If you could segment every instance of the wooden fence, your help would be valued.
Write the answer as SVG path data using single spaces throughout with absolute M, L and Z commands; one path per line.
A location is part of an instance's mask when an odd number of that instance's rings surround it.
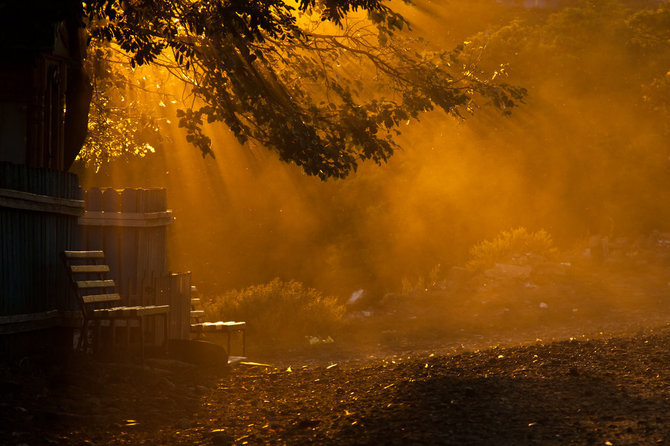
M 167 269 L 166 229 L 173 221 L 172 213 L 167 208 L 167 197 L 165 189 L 136 189 L 92 188 L 85 192 L 85 212 L 79 221 L 82 227 L 80 245 L 81 249 L 92 250 L 100 249 L 105 251 L 106 261 L 110 268 L 110 276 L 115 279 L 124 305 L 142 305 L 167 304 L 171 305 L 169 337 L 174 338 L 188 337 L 188 307 L 190 300 L 190 273 L 169 273 Z
M 78 232 L 77 220 L 84 208 L 76 175 L 54 170 L 30 168 L 23 165 L 0 163 L 0 317 L 29 313 L 36 313 L 57 309 L 76 309 L 75 302 L 70 295 L 67 281 L 59 255 L 63 250 L 72 249 Z
M 189 337 L 191 274 L 187 273 L 171 273 L 167 272 L 166 228 L 173 220 L 171 212 L 167 208 L 166 190 L 162 189 L 91 189 L 84 194 L 79 187 L 76 175 L 54 170 L 33 168 L 7 163 L 0 163 L 0 336 L 0 356 L 22 355 L 38 346 L 47 351 L 56 348 L 61 351 L 71 348 L 71 328 L 76 327 L 79 311 L 60 257 L 61 251 L 75 249 L 103 249 L 125 305 L 170 304 L 169 338 L 183 338 Z
M 83 211 L 84 204 L 76 175 L 54 170 L 28 167 L 9 163 L 0 163 L 0 334 L 19 333 L 61 325 L 64 313 L 70 310 L 76 310 L 76 301 L 70 293 L 69 285 L 59 255 L 62 251 L 73 248 L 77 238 L 79 216 Z M 21 342 L 13 338 L 3 338 L 1 351 L 7 346 L 19 349 Z

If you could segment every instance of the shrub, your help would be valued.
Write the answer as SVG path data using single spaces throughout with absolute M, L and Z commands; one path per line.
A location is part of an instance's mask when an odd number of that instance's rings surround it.
M 526 263 L 529 257 L 551 257 L 556 253 L 551 236 L 545 230 L 529 233 L 526 228 L 521 227 L 507 231 L 503 231 L 494 240 L 486 240 L 472 247 L 470 251 L 470 259 L 465 266 L 471 271 L 478 271 L 492 267 L 497 263 Z
M 325 297 L 318 291 L 295 281 L 285 282 L 275 279 L 269 283 L 253 286 L 240 290 L 232 290 L 207 302 L 203 302 L 203 307 L 209 320 L 246 320 L 249 334 L 254 337 L 254 341 L 263 344 L 293 344 L 304 341 L 306 336 L 326 337 L 331 335 L 341 322 L 345 308 L 332 297 Z

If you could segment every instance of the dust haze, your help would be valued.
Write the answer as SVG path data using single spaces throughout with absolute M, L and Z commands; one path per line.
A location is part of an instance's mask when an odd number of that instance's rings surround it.
M 115 162 L 98 172 L 81 172 L 83 186 L 166 187 L 176 221 L 169 229 L 169 268 L 175 271 L 193 271 L 193 279 L 204 294 L 215 295 L 230 289 L 270 282 L 274 278 L 298 281 L 345 301 L 358 289 L 378 298 L 421 290 L 477 300 L 467 311 L 484 315 L 483 305 L 491 300 L 492 281 L 503 287 L 494 292 L 499 302 L 487 313 L 501 321 L 501 315 L 523 310 L 524 301 L 536 312 L 559 305 L 566 318 L 584 309 L 567 298 L 573 293 L 604 296 L 598 304 L 611 305 L 612 295 L 633 305 L 645 296 L 667 294 L 667 280 L 658 279 L 655 294 L 637 282 L 633 293 L 606 291 L 602 283 L 620 274 L 612 265 L 614 261 L 662 276 L 667 270 L 664 263 L 646 267 L 651 261 L 665 261 L 663 233 L 670 231 L 670 144 L 667 107 L 661 98 L 670 75 L 667 42 L 662 50 L 638 42 L 631 17 L 643 9 L 667 8 L 667 2 L 642 1 L 526 2 L 550 7 L 523 8 L 524 2 L 468 1 L 417 1 L 416 8 L 398 4 L 416 32 L 440 48 L 452 48 L 465 41 L 465 51 L 488 73 L 505 63 L 506 81 L 529 89 L 526 101 L 509 116 L 483 109 L 462 121 L 435 111 L 406 127 L 400 139 L 402 147 L 384 167 L 365 163 L 349 179 L 324 182 L 303 174 L 298 167 L 285 164 L 260 146 L 240 146 L 226 129 L 210 128 L 216 158 L 202 158 L 176 127 L 160 152 L 140 160 Z M 474 245 L 520 226 L 532 233 L 545 230 L 556 250 L 527 273 L 470 272 L 466 267 Z M 499 259 L 501 264 L 522 264 L 515 259 Z

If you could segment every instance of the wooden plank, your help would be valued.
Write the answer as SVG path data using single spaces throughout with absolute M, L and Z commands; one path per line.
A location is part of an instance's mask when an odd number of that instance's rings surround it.
M 82 296 L 82 301 L 87 304 L 105 302 L 111 302 L 120 300 L 120 295 L 117 293 L 109 293 L 111 294 L 106 294 L 86 295 Z
M 162 228 L 159 233 L 159 251 L 161 256 L 160 261 L 159 267 L 161 272 L 165 272 L 168 270 L 167 251 L 167 232 L 166 228 Z M 188 292 L 190 296 L 190 281 L 189 284 L 189 288 Z M 186 290 L 183 291 L 186 292 Z
M 151 275 L 147 267 L 147 256 L 148 256 L 146 240 L 146 228 L 141 228 L 137 230 L 137 239 L 136 252 L 135 254 L 137 259 L 136 264 L 136 272 L 137 282 L 142 284 L 141 293 L 143 303 L 147 303 L 146 298 L 146 290 L 152 286 L 151 279 L 152 281 Z
M 230 321 L 220 321 L 216 322 L 206 322 L 190 324 L 193 331 L 202 331 L 206 332 L 217 331 L 225 332 L 232 331 L 240 331 L 245 330 L 246 326 L 246 322 Z
M 182 294 L 180 297 L 180 305 L 182 305 L 184 313 L 190 309 L 191 293 L 193 288 L 192 285 L 192 277 L 190 271 L 185 273 L 181 273 L 180 275 L 182 283 Z M 180 330 L 181 336 L 185 339 L 190 339 L 190 320 L 184 318 L 180 326 Z
M 103 211 L 102 204 L 102 192 L 99 188 L 95 187 L 88 190 L 86 194 L 86 211 Z
M 91 250 L 103 250 L 103 235 L 101 227 L 93 226 L 84 226 L 86 229 L 86 249 Z
M 153 305 L 151 306 L 147 306 L 139 307 L 140 314 L 143 315 L 151 315 L 168 313 L 170 308 L 169 305 Z
M 112 188 L 107 188 L 102 191 L 102 211 L 108 212 L 117 213 L 121 211 L 121 198 L 119 193 L 116 189 Z
M 138 212 L 137 207 L 137 190 L 132 188 L 127 188 L 123 190 L 121 197 L 121 212 L 126 213 L 134 213 Z
M 84 208 L 84 202 L 80 200 L 76 200 L 31 193 L 9 189 L 0 189 L 0 206 L 18 209 L 78 216 L 83 214 Z
M 72 273 L 102 273 L 109 272 L 110 270 L 108 265 L 71 265 L 70 268 Z
M 7 334 L 20 333 L 55 327 L 69 327 L 73 328 L 81 326 L 82 317 L 80 312 L 52 310 L 37 313 L 21 314 L 0 317 L 0 334 Z
M 108 226 L 131 227 L 157 227 L 170 225 L 175 221 L 171 210 L 156 212 L 114 212 L 92 211 L 87 211 L 79 218 L 79 224 L 87 226 Z
M 92 288 L 112 288 L 116 286 L 114 280 L 109 279 L 107 280 L 94 280 L 76 281 L 77 287 L 81 289 Z
M 103 232 L 103 249 L 105 253 L 105 262 L 110 268 L 110 273 L 108 277 L 115 279 L 118 279 L 122 277 L 122 269 L 119 256 L 120 240 L 119 228 L 111 227 L 102 228 Z M 127 295 L 121 294 L 123 303 L 127 305 Z
M 122 269 L 120 259 L 120 235 L 118 229 L 112 226 L 102 227 L 102 248 L 105 252 L 106 262 L 110 267 L 110 277 L 116 279 L 122 278 Z M 118 215 L 121 209 L 121 198 L 119 193 L 116 189 L 110 188 L 105 188 L 102 193 L 102 210 L 105 214 Z M 127 304 L 127 295 L 122 294 L 122 298 L 123 304 Z
M 162 228 L 148 228 L 144 231 L 147 236 L 148 249 L 147 264 L 147 268 L 153 275 L 158 276 L 162 275 L 163 271 L 157 267 L 157 257 L 159 254 L 156 243 L 157 233 Z
M 142 213 L 150 211 L 148 210 L 146 196 L 147 198 L 147 191 L 144 189 L 137 189 L 136 203 L 137 211 Z
M 104 251 L 100 250 L 96 250 L 94 251 L 64 251 L 65 257 L 71 259 L 104 259 Z
M 5 316 L 0 316 L 0 325 L 5 324 L 9 324 L 26 322 L 31 321 L 41 320 L 54 318 L 59 316 L 59 310 L 50 310 L 46 311 L 37 313 L 20 314 Z
M 7 314 L 6 307 L 8 298 L 9 294 L 5 285 L 9 278 L 8 273 L 9 273 L 7 265 L 9 257 L 7 254 L 7 247 L 8 243 L 0 243 L 0 265 L 4 265 L 0 269 L 0 310 L 3 314 Z M 0 208 L 0 234 L 7 234 L 11 236 L 7 223 L 7 218 L 5 210 Z M 0 176 L 2 176 L 3 166 L 0 164 Z M 0 178 L 0 184 L 1 184 L 2 179 Z
M 24 312 L 28 312 L 33 306 L 34 295 L 26 292 L 26 282 L 28 271 L 26 263 L 27 252 L 21 247 L 21 242 L 25 240 L 30 240 L 26 233 L 26 213 L 18 213 L 18 219 L 14 222 L 19 224 L 15 228 L 15 232 L 18 236 L 14 243 L 14 258 L 21 260 L 18 263 L 18 277 L 24 280 L 17 281 L 16 295 L 21 296 L 16 301 L 13 311 Z
M 59 259 L 58 253 L 56 247 L 59 242 L 60 219 L 55 215 L 40 215 L 36 218 L 32 219 L 29 229 L 31 236 L 35 239 L 43 238 L 44 242 L 43 248 L 41 251 L 44 258 L 44 263 L 39 267 L 32 266 L 32 282 L 41 282 L 38 284 L 31 284 L 32 292 L 36 297 L 35 307 L 34 310 L 44 310 L 48 306 L 46 299 L 56 301 L 58 291 L 55 287 L 55 270 L 50 266 L 52 255 L 55 260 Z M 42 276 L 42 281 L 37 278 Z
M 169 306 L 165 305 L 161 306 L 127 306 L 104 309 L 97 309 L 92 312 L 97 317 L 128 318 L 133 317 L 146 316 L 164 314 L 169 313 Z
M 0 325 L 0 334 L 4 335 L 29 332 L 46 329 L 61 325 L 60 321 L 56 318 L 49 318 L 47 319 L 41 319 L 17 323 L 15 324 L 8 324 Z
M 120 228 L 120 258 L 123 268 L 121 276 L 119 277 L 120 293 L 126 296 L 139 295 L 136 276 L 137 266 L 137 228 L 127 226 Z M 123 215 L 137 212 L 137 190 L 128 188 L 123 190 L 121 200 L 121 210 Z

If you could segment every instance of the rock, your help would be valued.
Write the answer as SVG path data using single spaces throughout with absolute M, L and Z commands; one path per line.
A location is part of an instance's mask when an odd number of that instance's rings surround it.
M 210 432 L 212 444 L 214 445 L 221 446 L 230 445 L 234 444 L 234 438 L 230 434 L 226 433 L 224 429 L 215 429 Z
M 209 342 L 200 340 L 193 340 L 171 339 L 168 342 L 168 349 L 170 356 L 178 360 L 199 365 L 222 367 L 227 367 L 228 359 L 228 354 L 223 346 Z

